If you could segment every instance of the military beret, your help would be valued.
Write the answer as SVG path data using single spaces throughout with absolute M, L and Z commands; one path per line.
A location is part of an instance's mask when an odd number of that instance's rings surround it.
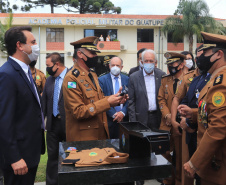
M 74 49 L 80 48 L 84 48 L 88 50 L 100 53 L 100 52 L 97 48 L 97 44 L 99 40 L 99 38 L 95 36 L 90 36 L 92 37 L 86 37 L 77 41 L 69 43 L 74 46 Z
M 204 43 L 203 45 L 198 51 L 214 48 L 221 48 L 226 49 L 226 36 L 222 35 L 209 33 L 205 32 L 201 32 L 202 38 L 203 36 Z
M 164 54 L 164 56 L 167 60 L 165 64 L 167 64 L 167 65 L 175 62 L 180 60 L 184 61 L 182 60 L 186 59 L 186 56 L 182 54 L 174 52 L 168 52 Z

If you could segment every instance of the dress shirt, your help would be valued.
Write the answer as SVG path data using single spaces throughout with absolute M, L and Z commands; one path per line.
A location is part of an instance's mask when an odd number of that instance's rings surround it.
M 112 81 L 113 87 L 113 92 L 115 92 L 115 81 L 116 83 L 115 76 L 111 73 L 110 73 Z M 119 88 L 122 86 L 121 79 L 121 75 L 119 74 L 118 76 Z M 123 108 L 123 104 L 120 104 L 121 110 Z M 121 111 L 119 112 L 122 112 L 125 117 L 125 114 Z
M 19 64 L 17 65 L 21 65 L 20 66 L 23 70 L 29 81 L 30 82 L 31 82 L 29 76 L 28 71 L 29 65 L 28 65 L 21 61 L 11 56 L 8 56 L 15 61 L 17 63 Z M 37 88 L 35 88 L 36 96 L 38 98 L 38 102 L 39 102 L 41 108 L 41 105 L 39 97 L 37 90 Z
M 143 68 L 143 73 L 146 89 L 148 98 L 149 108 L 148 110 L 150 111 L 154 111 L 157 110 L 156 101 L 156 94 L 155 81 L 154 70 L 153 73 L 149 75 L 147 74 L 146 73 L 144 69 Z
M 67 72 L 67 68 L 65 68 L 61 73 L 59 76 L 60 78 L 59 79 L 59 83 L 58 94 L 57 92 L 58 96 L 58 101 L 59 99 L 60 92 L 64 78 Z M 55 82 L 56 84 L 56 81 Z

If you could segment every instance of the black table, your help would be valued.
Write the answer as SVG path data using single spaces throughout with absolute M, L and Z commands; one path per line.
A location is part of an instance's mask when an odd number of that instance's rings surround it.
M 59 185 L 80 185 L 99 184 L 118 183 L 152 179 L 169 177 L 171 174 L 171 164 L 160 155 L 155 155 L 152 153 L 150 157 L 146 158 L 137 158 L 129 159 L 127 163 L 123 164 L 116 164 L 106 165 L 91 167 L 76 167 L 73 165 L 62 165 L 61 162 L 67 155 L 64 151 L 69 147 L 75 147 L 79 150 L 90 149 L 95 147 L 99 148 L 112 147 L 119 151 L 119 140 L 100 140 L 98 141 L 90 141 L 68 142 L 64 142 L 60 143 L 60 151 L 58 167 L 58 171 Z

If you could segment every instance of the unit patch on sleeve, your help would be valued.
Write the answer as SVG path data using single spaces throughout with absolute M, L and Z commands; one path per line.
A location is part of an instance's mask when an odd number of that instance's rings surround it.
M 222 74 L 220 75 L 219 75 L 216 77 L 214 82 L 213 85 L 214 86 L 222 83 L 223 78 L 223 74 Z
M 223 93 L 221 92 L 215 92 L 212 97 L 212 102 L 214 106 L 218 107 L 223 105 L 225 101 L 225 97 Z

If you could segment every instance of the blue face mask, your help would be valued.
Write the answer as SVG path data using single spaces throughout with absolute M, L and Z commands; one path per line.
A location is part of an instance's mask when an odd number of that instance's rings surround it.
M 152 73 L 155 67 L 155 64 L 153 63 L 143 63 L 144 69 L 146 72 L 147 73 L 149 74 Z

